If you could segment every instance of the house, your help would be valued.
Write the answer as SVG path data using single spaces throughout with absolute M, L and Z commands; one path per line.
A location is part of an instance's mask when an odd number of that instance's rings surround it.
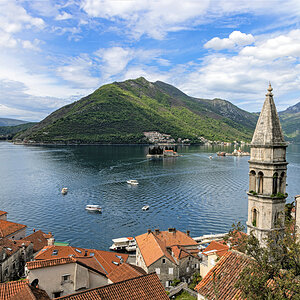
M 5 238 L 7 238 L 17 240 L 24 238 L 26 235 L 26 230 L 27 226 L 22 224 L 17 223 L 8 221 L 4 219 L 0 219 L 0 239 Z
M 40 230 L 37 231 L 33 230 L 35 231 L 31 234 L 23 238 L 24 241 L 30 241 L 33 245 L 33 253 L 36 254 L 43 248 L 46 246 L 50 246 L 54 244 L 54 239 L 52 233 L 50 232 L 47 234 Z
M 26 262 L 32 259 L 33 255 L 33 245 L 29 241 L 15 240 L 11 240 L 7 238 L 2 238 L 4 239 L 0 239 L 0 282 L 5 282 L 5 281 L 18 279 L 24 275 L 24 267 Z
M 202 251 L 201 256 L 202 260 L 200 264 L 200 274 L 203 279 L 209 271 L 214 267 L 216 263 L 219 258 L 226 254 L 229 249 L 229 246 L 221 242 L 215 241 L 213 241 Z
M 80 290 L 90 289 L 108 284 L 108 274 L 115 270 L 118 266 L 127 261 L 129 255 L 125 254 L 117 254 L 113 252 L 104 251 L 93 249 L 87 249 L 76 247 L 51 245 L 53 246 L 45 246 L 35 257 L 36 260 L 26 264 L 27 276 L 30 282 L 38 280 L 40 288 L 46 291 L 50 298 L 58 297 L 73 293 Z
M 149 274 L 127 280 L 108 285 L 85 291 L 62 297 L 57 299 L 80 300 L 86 300 L 90 299 L 99 300 L 110 300 L 114 299 L 123 300 L 168 300 L 169 298 L 166 293 L 158 277 L 155 273 Z
M 233 250 L 225 253 L 212 269 L 206 275 L 195 288 L 198 293 L 198 300 L 203 300 L 220 299 L 224 300 L 241 299 L 241 291 L 235 287 L 241 273 L 246 267 L 250 265 L 252 259 L 241 253 Z
M 132 264 L 124 263 L 115 268 L 112 272 L 108 274 L 108 283 L 115 283 L 130 279 L 144 275 L 148 274 L 141 268 Z
M 83 290 L 108 284 L 108 280 L 104 271 L 104 270 L 94 257 L 76 258 L 72 256 L 65 258 L 55 258 L 43 260 L 31 261 L 26 264 L 28 282 L 38 282 L 40 288 L 46 291 L 46 292 L 50 298 L 55 298 L 73 293 L 79 290 Z
M 36 300 L 48 300 L 50 299 L 46 293 L 45 291 L 41 290 L 37 287 L 34 287 L 28 284 L 28 281 L 9 281 L 11 282 L 4 283 L 0 283 L 0 299 L 3 300 Z
M 135 237 L 137 246 L 136 255 L 136 265 L 144 269 L 148 273 L 156 272 L 163 285 L 168 288 L 174 279 L 178 279 L 189 282 L 192 276 L 195 272 L 199 272 L 200 259 L 198 255 L 198 244 L 189 236 L 189 232 L 184 233 L 173 228 L 169 228 L 168 231 L 161 231 L 157 229 L 153 232 L 150 230 L 146 233 L 139 236 Z

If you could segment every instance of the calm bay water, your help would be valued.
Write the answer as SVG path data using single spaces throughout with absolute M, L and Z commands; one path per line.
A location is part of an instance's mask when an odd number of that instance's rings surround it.
M 15 145 L 5 142 L 0 142 L 0 210 L 8 211 L 8 220 L 22 223 L 28 225 L 28 234 L 35 228 L 53 232 L 57 241 L 69 242 L 74 246 L 107 250 L 111 243 L 112 238 L 127 236 L 135 236 L 146 232 L 148 228 L 165 230 L 169 227 L 175 227 L 180 230 L 190 230 L 192 236 L 214 233 L 222 233 L 229 230 L 233 222 L 241 221 L 244 225 L 247 219 L 248 157 L 216 157 L 215 152 L 220 150 L 220 147 L 211 148 L 200 146 L 179 147 L 178 152 L 183 156 L 174 159 L 150 160 L 144 159 L 149 147 L 143 146 L 30 146 Z M 300 145 L 289 145 L 288 150 L 288 202 L 293 201 L 295 195 L 300 194 L 299 180 L 300 176 Z M 86 204 L 99 204 L 104 209 L 102 214 L 89 213 L 85 209 Z M 125 181 L 129 179 L 138 179 L 139 186 L 129 186 Z M 62 187 L 68 187 L 69 193 L 63 197 L 60 192 Z M 145 212 L 140 209 L 147 203 L 151 209 Z M 209 155 L 213 155 L 213 159 L 209 160 Z M 225 150 L 232 151 L 232 147 Z

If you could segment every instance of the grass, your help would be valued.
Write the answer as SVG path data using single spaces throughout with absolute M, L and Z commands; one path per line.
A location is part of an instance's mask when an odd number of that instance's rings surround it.
M 196 298 L 192 296 L 187 292 L 185 291 L 183 291 L 175 297 L 175 299 L 180 300 L 195 300 Z

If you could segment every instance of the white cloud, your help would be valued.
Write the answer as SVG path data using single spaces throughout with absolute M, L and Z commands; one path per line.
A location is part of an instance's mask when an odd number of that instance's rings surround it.
M 70 19 L 72 18 L 72 15 L 66 12 L 62 12 L 62 13 L 56 16 L 55 19 L 56 20 L 60 21 Z
M 237 104 L 244 102 L 251 101 L 252 105 L 248 105 L 244 104 L 244 109 L 249 110 L 249 106 L 253 110 L 259 110 L 263 101 L 266 88 L 269 80 L 270 80 L 274 88 L 275 98 L 286 97 L 290 93 L 300 93 L 300 66 L 299 62 L 300 52 L 300 30 L 294 30 L 286 34 L 273 37 L 267 38 L 253 46 L 244 48 L 238 53 L 232 56 L 220 54 L 209 55 L 199 64 L 193 67 L 194 71 L 187 73 L 179 86 L 187 93 L 194 96 L 212 98 L 217 97 L 233 101 Z M 258 41 L 261 38 L 257 37 Z
M 67 81 L 71 83 L 73 87 L 78 87 L 88 89 L 97 87 L 100 83 L 100 79 L 91 75 L 91 71 L 94 66 L 92 60 L 86 55 L 81 55 L 81 56 L 69 59 L 66 64 L 57 68 L 57 75 Z
M 22 47 L 25 49 L 36 51 L 41 51 L 41 49 L 37 46 L 40 44 L 40 40 L 36 39 L 35 38 L 33 42 L 32 42 L 28 40 L 21 41 Z
M 220 39 L 219 37 L 216 37 L 207 42 L 204 46 L 204 48 L 211 48 L 215 50 L 230 49 L 241 46 L 249 45 L 253 43 L 254 43 L 255 40 L 252 34 L 246 34 L 239 31 L 233 31 L 229 36 L 229 38 Z
M 222 16 L 233 16 L 239 14 L 248 13 L 259 16 L 266 14 L 281 18 L 280 22 L 286 22 L 287 19 L 291 23 L 297 23 L 297 19 L 300 15 L 300 2 L 296 0 L 286 0 L 283 6 L 281 0 L 273 0 L 271 4 L 267 1 L 231 0 L 220 0 L 216 1 L 212 0 L 187 0 L 183 1 L 173 0 L 163 0 L 159 1 L 143 0 L 129 0 L 125 1 L 121 0 L 81 0 L 81 7 L 91 18 L 104 18 L 116 22 L 120 21 L 122 25 L 126 27 L 134 38 L 139 38 L 144 34 L 156 39 L 163 39 L 168 32 L 182 30 L 183 28 L 188 29 L 200 24 L 206 24 L 212 22 Z

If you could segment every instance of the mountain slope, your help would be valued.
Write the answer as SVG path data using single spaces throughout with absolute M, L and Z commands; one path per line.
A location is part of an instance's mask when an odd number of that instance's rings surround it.
M 0 139 L 12 139 L 12 138 L 15 134 L 28 129 L 35 125 L 37 123 L 31 122 L 13 126 L 0 126 Z
M 286 139 L 286 140 L 291 141 L 298 143 L 300 142 L 300 102 L 297 103 L 297 104 L 288 108 L 284 111 L 283 112 L 279 112 L 279 115 L 283 131 L 285 135 Z
M 18 140 L 49 143 L 145 143 L 143 131 L 157 131 L 164 133 L 171 134 L 173 138 L 188 138 L 196 142 L 200 135 L 212 140 L 222 140 L 226 141 L 239 140 L 250 140 L 256 123 L 256 117 L 251 114 L 241 110 L 227 101 L 217 99 L 211 100 L 191 98 L 174 87 L 161 82 L 152 83 L 143 78 L 139 78 L 135 80 L 128 80 L 124 82 L 117 82 L 100 87 L 94 93 L 56 111 L 38 124 L 17 136 Z

